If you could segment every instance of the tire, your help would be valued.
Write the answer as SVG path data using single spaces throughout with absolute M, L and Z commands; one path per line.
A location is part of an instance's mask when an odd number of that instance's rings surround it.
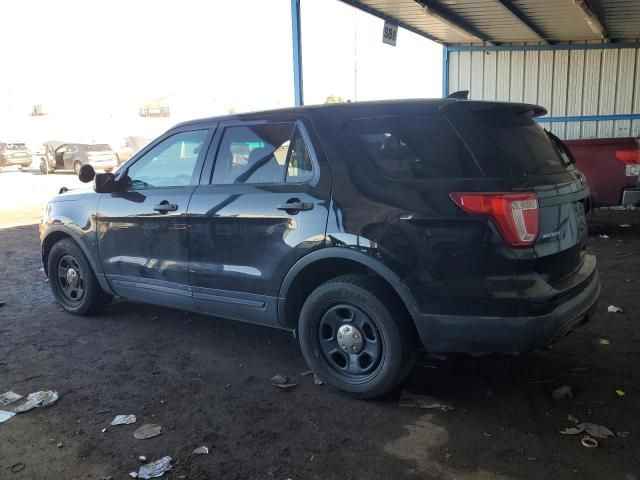
M 60 305 L 68 312 L 75 315 L 87 315 L 99 312 L 112 300 L 112 296 L 102 290 L 88 261 L 78 245 L 72 240 L 67 238 L 61 240 L 54 244 L 48 256 L 47 267 L 49 282 L 54 296 Z M 75 273 L 68 271 L 73 269 Z
M 76 175 L 79 175 L 80 171 L 81 166 L 82 168 L 82 163 L 79 161 L 75 161 L 73 167 L 74 165 L 74 171 Z
M 410 322 L 404 310 L 381 279 L 364 275 L 344 275 L 322 284 L 309 295 L 302 308 L 299 324 L 299 340 L 303 354 L 309 366 L 324 383 L 349 396 L 362 399 L 376 398 L 394 389 L 406 376 L 413 364 L 416 347 Z

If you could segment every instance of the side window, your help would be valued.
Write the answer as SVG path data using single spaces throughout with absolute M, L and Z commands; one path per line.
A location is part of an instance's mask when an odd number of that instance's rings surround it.
M 398 179 L 422 179 L 465 178 L 482 176 L 480 170 L 464 144 L 444 116 L 436 114 L 426 115 L 405 116 L 363 119 L 351 121 L 348 126 L 349 133 L 357 140 L 356 145 L 363 154 L 386 176 Z
M 294 123 L 279 123 L 229 127 L 225 129 L 216 157 L 212 183 L 217 184 L 251 183 L 255 184 L 272 183 L 280 183 L 284 181 L 286 163 L 294 127 Z
M 160 187 L 170 187 L 191 185 L 195 167 L 208 131 L 203 130 L 178 133 L 164 140 L 142 156 L 132 165 L 128 169 L 127 175 L 130 188 L 135 189 L 140 189 Z
M 290 152 L 287 165 L 286 180 L 287 183 L 302 183 L 310 180 L 313 175 L 313 165 L 309 150 L 300 131 L 296 128 L 291 144 Z

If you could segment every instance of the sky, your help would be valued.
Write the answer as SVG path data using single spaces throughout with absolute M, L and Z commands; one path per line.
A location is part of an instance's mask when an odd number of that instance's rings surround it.
M 172 124 L 186 119 L 227 113 L 231 109 L 238 112 L 290 106 L 293 102 L 290 0 L 107 0 L 16 0 L 3 3 L 3 26 L 0 30 L 3 68 L 0 77 L 0 134 L 54 137 L 58 135 L 101 136 L 95 132 L 108 131 L 110 136 L 151 134 L 156 136 Z M 354 101 L 390 98 L 436 97 L 441 95 L 441 46 L 400 28 L 396 48 L 382 43 L 383 21 L 335 0 L 302 0 L 302 42 L 305 103 L 323 103 L 328 95 L 336 95 Z M 168 102 L 172 110 L 171 119 L 141 119 L 136 113 L 143 104 L 156 101 Z M 34 104 L 42 104 L 48 118 L 35 119 L 27 116 Z

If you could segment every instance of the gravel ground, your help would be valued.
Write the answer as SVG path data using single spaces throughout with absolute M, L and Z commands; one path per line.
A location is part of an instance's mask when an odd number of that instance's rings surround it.
M 629 212 L 603 212 L 594 216 L 589 248 L 598 255 L 604 293 L 595 319 L 545 352 L 518 356 L 489 355 L 480 359 L 458 354 L 435 358 L 424 355 L 403 387 L 411 392 L 430 395 L 456 408 L 447 412 L 399 407 L 400 390 L 378 401 L 362 402 L 343 397 L 299 374 L 307 369 L 295 339 L 286 332 L 118 300 L 99 316 L 85 318 L 68 315 L 55 304 L 39 264 L 39 244 L 36 225 L 0 229 L 0 300 L 7 302 L 0 310 L 0 393 L 12 389 L 24 395 L 37 390 L 56 389 L 61 399 L 53 406 L 21 414 L 0 425 L 0 479 L 123 479 L 139 468 L 139 454 L 153 460 L 169 454 L 175 467 L 164 478 L 215 479 L 640 479 L 640 338 L 638 324 L 640 317 L 640 214 Z M 630 435 L 602 440 L 599 448 L 591 450 L 580 445 L 581 436 L 563 436 L 557 431 L 572 424 L 566 418 L 570 414 L 582 421 L 597 423 Z M 133 430 L 146 422 L 162 425 L 162 435 L 145 441 L 133 438 Z M 268 380 L 278 371 L 290 376 L 299 386 L 288 392 L 278 391 Z M 136 414 L 137 425 L 108 426 L 115 414 Z M 550 392 L 563 385 L 572 386 L 574 398 L 555 401 Z M 202 444 L 210 448 L 209 455 L 192 456 L 191 451 Z M 624 308 L 624 313 L 606 313 L 610 304 Z

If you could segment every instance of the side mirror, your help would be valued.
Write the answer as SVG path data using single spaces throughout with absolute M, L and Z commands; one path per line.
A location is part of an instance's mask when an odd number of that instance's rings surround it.
M 78 176 L 79 180 L 84 183 L 88 183 L 92 181 L 96 176 L 95 170 L 92 165 L 88 164 L 83 164 L 80 168 Z
M 118 185 L 115 179 L 115 175 L 112 173 L 103 173 L 95 175 L 95 181 L 94 190 L 98 193 L 111 193 L 117 190 Z

